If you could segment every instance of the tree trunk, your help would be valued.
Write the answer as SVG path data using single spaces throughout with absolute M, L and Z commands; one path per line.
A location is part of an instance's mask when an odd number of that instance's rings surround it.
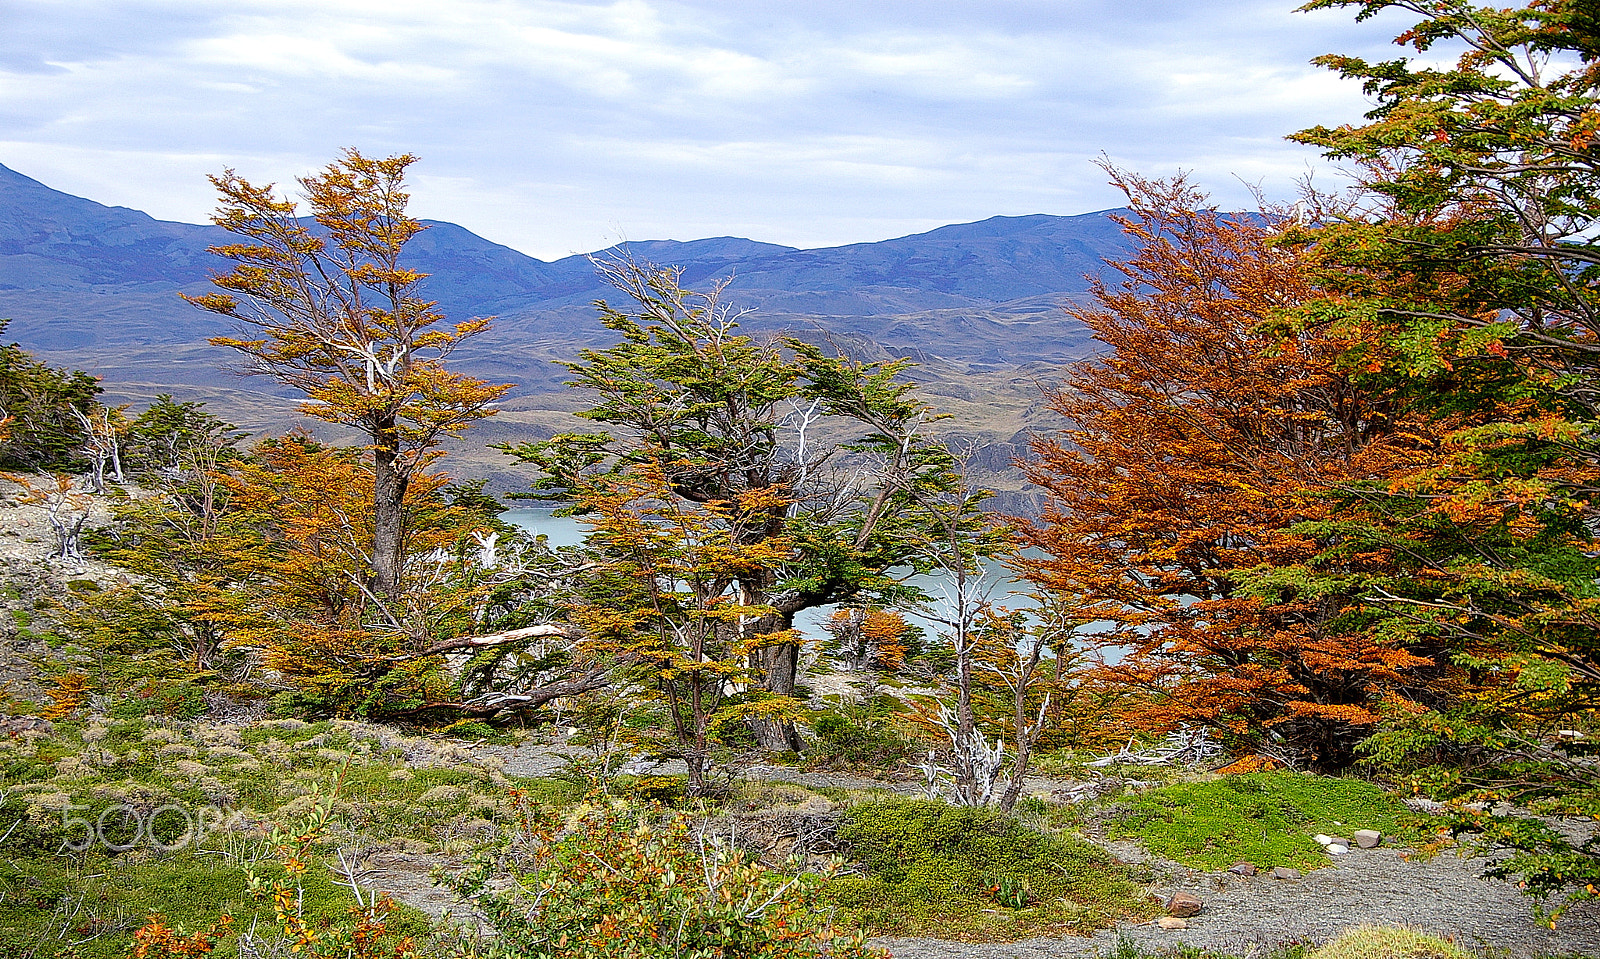
M 683 756 L 686 768 L 686 785 L 685 792 L 688 797 L 697 798 L 705 795 L 705 769 L 706 761 L 704 755 L 692 753 Z
M 751 656 L 761 673 L 763 689 L 775 695 L 793 697 L 797 683 L 800 646 L 792 642 L 759 648 Z M 768 752 L 800 751 L 802 743 L 793 723 L 785 720 L 754 716 L 748 722 L 759 746 Z
M 410 476 L 399 468 L 397 447 L 392 444 L 376 446 L 374 460 L 375 467 L 374 532 L 372 566 L 374 589 L 382 597 L 392 599 L 398 596 L 401 586 L 405 532 L 404 501 Z M 379 442 L 393 437 L 392 421 L 387 431 L 380 431 Z
M 1031 743 L 1020 736 L 1016 744 L 1017 754 L 999 803 L 1002 813 L 1011 814 L 1023 788 L 1031 756 Z

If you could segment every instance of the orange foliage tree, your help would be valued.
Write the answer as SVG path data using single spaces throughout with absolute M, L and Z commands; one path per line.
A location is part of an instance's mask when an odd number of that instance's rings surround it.
M 1320 544 L 1296 529 L 1329 509 L 1315 491 L 1388 473 L 1427 456 L 1426 442 L 1394 396 L 1360 390 L 1340 359 L 1351 354 L 1360 330 L 1290 329 L 1280 322 L 1286 311 L 1315 297 L 1300 250 L 1278 246 L 1272 217 L 1219 214 L 1182 180 L 1155 182 L 1113 172 L 1133 211 L 1121 222 L 1141 248 L 1132 259 L 1114 265 L 1123 277 L 1118 285 L 1096 284 L 1094 304 L 1069 311 L 1110 348 L 1104 356 L 1077 364 L 1048 401 L 1070 423 L 1064 434 L 1037 442 L 1029 475 L 1049 493 L 1047 507 L 1023 536 L 1042 556 L 1024 561 L 1025 575 L 1043 589 L 1082 596 L 1084 617 L 1112 622 L 1114 628 L 1091 637 L 1107 658 L 1106 673 L 1156 692 L 1139 720 L 1157 729 L 1201 722 L 1229 730 L 1250 748 L 1282 748 L 1296 761 L 1324 769 L 1351 762 L 1353 746 L 1377 723 L 1379 702 L 1392 689 L 1422 701 L 1440 694 L 1446 669 L 1431 648 L 1417 648 L 1369 634 L 1348 619 L 1349 596 L 1281 584 L 1267 596 L 1240 583 L 1253 569 L 1289 566 L 1315 557 Z M 1382 565 L 1387 559 L 1377 552 L 1348 562 Z
M 374 518 L 368 563 L 374 590 L 397 597 L 407 536 L 406 501 L 412 479 L 424 473 L 439 441 L 492 413 L 491 404 L 510 388 L 447 371 L 442 361 L 465 339 L 487 328 L 488 319 L 475 319 L 441 329 L 434 302 L 421 298 L 420 285 L 427 275 L 401 265 L 403 248 L 426 226 L 406 214 L 405 169 L 417 159 L 409 154 L 371 160 L 352 148 L 317 175 L 299 179 L 315 226 L 299 217 L 296 203 L 278 196 L 272 186 L 256 187 L 230 170 L 212 180 L 222 198 L 215 222 L 246 241 L 211 249 L 239 265 L 212 281 L 224 291 L 185 299 L 201 308 L 235 319 L 258 338 L 215 337 L 212 342 L 247 354 L 249 372 L 269 375 L 306 395 L 305 415 L 358 429 L 366 437 Z
M 849 607 L 836 610 L 824 624 L 837 646 L 837 657 L 851 669 L 858 672 L 873 668 L 892 674 L 903 666 L 908 648 L 906 642 L 909 625 L 899 613 L 874 607 Z
M 248 590 L 249 602 L 232 606 L 225 624 L 230 643 L 261 650 L 263 662 L 319 707 L 342 712 L 390 711 L 450 700 L 451 681 L 430 651 L 436 637 L 469 628 L 470 590 L 460 590 L 448 567 L 468 564 L 462 545 L 477 519 L 442 495 L 447 476 L 425 472 L 412 477 L 402 504 L 409 519 L 395 599 L 373 589 L 367 571 L 375 528 L 371 486 L 363 481 L 371 461 L 354 450 L 320 445 L 305 436 L 264 441 L 223 476 L 230 508 L 222 540 L 232 588 Z

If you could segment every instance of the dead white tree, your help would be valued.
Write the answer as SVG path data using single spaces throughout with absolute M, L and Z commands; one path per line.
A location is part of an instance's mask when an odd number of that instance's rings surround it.
M 64 563 L 81 562 L 84 558 L 81 551 L 81 533 L 90 515 L 93 499 L 91 495 L 78 489 L 72 477 L 60 474 L 51 474 L 41 483 L 19 474 L 0 472 L 0 476 L 22 487 L 23 493 L 18 499 L 21 503 L 36 503 L 43 506 L 56 541 L 52 559 Z
M 940 628 L 951 644 L 954 655 L 953 683 L 954 704 L 941 703 L 934 721 L 950 741 L 942 762 L 936 751 L 921 766 L 931 785 L 943 779 L 950 799 L 958 805 L 989 805 L 996 800 L 996 787 L 1004 767 L 1005 746 L 1002 740 L 991 745 L 976 723 L 973 708 L 974 690 L 981 681 L 980 650 L 983 620 L 991 615 L 991 599 L 1000 582 L 984 567 L 984 561 L 1005 550 L 1009 542 L 1004 530 L 978 508 L 989 493 L 974 488 L 965 480 L 966 470 L 960 470 L 954 484 L 917 492 L 912 501 L 916 518 L 927 533 L 922 552 L 931 558 L 939 582 L 930 601 L 910 606 L 908 612 Z
M 103 493 L 107 466 L 111 466 L 112 480 L 119 484 L 125 482 L 121 461 L 122 417 L 122 408 L 114 409 L 97 407 L 89 414 L 75 408 L 71 410 L 85 436 L 85 441 L 82 451 L 91 463 L 90 485 L 94 493 Z

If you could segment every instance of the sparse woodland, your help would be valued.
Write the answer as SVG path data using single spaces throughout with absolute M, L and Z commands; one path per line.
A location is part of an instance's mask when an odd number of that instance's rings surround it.
M 95 380 L 0 346 L 0 464 L 10 500 L 38 511 L 52 540 L 41 572 L 7 574 L 15 640 L 30 642 L 39 695 L 10 695 L 1 805 L 33 859 L 0 882 L 65 887 L 116 857 L 91 848 L 72 866 L 41 866 L 73 810 L 199 803 L 252 809 L 257 856 L 219 852 L 238 891 L 170 923 L 156 901 L 80 935 L 58 898 L 32 927 L 0 896 L 0 930 L 33 929 L 32 956 L 868 956 L 867 934 L 952 932 L 969 939 L 1077 932 L 1152 914 L 1135 873 L 1086 841 L 1098 795 L 1128 796 L 1117 831 L 1183 858 L 1168 811 L 1215 793 L 1162 791 L 1177 768 L 1131 765 L 1154 750 L 1293 797 L 1304 820 L 1368 814 L 1393 833 L 1497 852 L 1496 876 L 1522 884 L 1551 928 L 1600 897 L 1600 847 L 1550 817 L 1600 817 L 1600 412 L 1600 15 L 1584 0 L 1538 0 L 1508 11 L 1421 0 L 1316 0 L 1306 7 L 1414 14 L 1394 61 L 1321 58 L 1373 99 L 1366 124 L 1293 133 L 1355 172 L 1350 187 L 1244 213 L 1216 210 L 1198 184 L 1106 167 L 1128 201 L 1120 222 L 1139 247 L 1070 312 L 1101 344 L 1042 397 L 1065 423 L 1018 464 L 1046 498 L 1037 517 L 993 514 L 907 362 L 862 363 L 829 344 L 744 336 L 725 286 L 686 290 L 671 265 L 597 261 L 617 295 L 595 305 L 616 343 L 565 363 L 594 429 L 504 445 L 541 498 L 588 530 L 581 546 L 556 548 L 501 521 L 502 502 L 451 472 L 439 444 L 492 414 L 508 387 L 467 376 L 449 355 L 491 320 L 440 317 L 405 264 L 404 245 L 425 227 L 406 213 L 408 155 L 374 160 L 352 149 L 300 183 L 302 202 L 229 171 L 214 178 L 234 269 L 191 303 L 240 324 L 214 343 L 302 396 L 306 415 L 356 430 L 361 445 L 335 446 L 304 433 L 253 439 L 194 404 L 161 397 L 142 412 L 99 405 Z M 357 841 L 426 846 L 491 935 L 451 932 L 363 889 L 341 851 Z M 446 735 L 489 749 L 545 737 L 565 748 L 561 779 L 509 777 L 473 758 L 460 774 L 413 760 Z M 706 823 L 768 804 L 786 810 L 791 861 L 713 841 Z M 897 786 L 924 799 L 762 785 L 741 773 L 758 763 Z M 1395 795 L 1428 797 L 1446 816 L 1418 834 Z M 147 886 L 180 865 L 136 858 L 130 866 Z M 1262 828 L 1261 857 L 1303 858 Z M 807 636 L 795 618 L 821 609 L 826 631 Z M 416 807 L 433 833 L 412 832 L 397 810 Z

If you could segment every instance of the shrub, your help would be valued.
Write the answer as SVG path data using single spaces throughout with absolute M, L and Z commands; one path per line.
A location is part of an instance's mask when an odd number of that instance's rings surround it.
M 817 738 L 815 758 L 823 764 L 879 768 L 896 766 L 906 760 L 913 748 L 911 741 L 892 725 L 892 718 L 887 709 L 874 705 L 844 703 L 816 715 L 811 724 Z
M 824 955 L 838 959 L 865 959 L 882 955 L 863 946 L 861 936 L 836 931 L 821 904 L 822 875 L 784 876 L 745 859 L 743 854 L 706 838 L 691 836 L 687 817 L 674 816 L 660 823 L 610 807 L 584 809 L 559 833 L 530 818 L 516 844 L 529 850 L 524 866 L 511 869 L 515 884 L 502 893 L 489 891 L 504 880 L 494 858 L 482 858 L 465 874 L 444 880 L 473 903 L 495 933 L 487 954 L 515 959 L 792 959 Z
M 107 715 L 117 719 L 134 719 L 146 716 L 165 716 L 183 719 L 193 719 L 205 714 L 208 708 L 202 687 L 186 682 L 164 683 L 154 678 L 150 678 L 107 703 Z
M 640 776 L 627 789 L 628 794 L 639 801 L 647 803 L 657 803 L 670 806 L 682 801 L 686 794 L 686 783 L 683 777 L 665 776 Z
M 0 418 L 11 418 L 8 427 L 0 436 L 0 468 L 33 470 L 78 464 L 84 435 L 74 414 L 89 414 L 97 405 L 94 398 L 101 390 L 95 377 L 85 372 L 51 367 L 37 360 L 17 343 L 0 344 L 0 410 L 6 411 Z M 10 320 L 0 318 L 0 334 L 4 333 Z
M 1142 893 L 1105 852 L 1076 837 L 1039 832 L 994 809 L 950 806 L 936 801 L 892 799 L 861 804 L 850 809 L 839 834 L 868 875 L 838 878 L 830 888 L 834 901 L 877 932 L 912 935 L 933 933 L 943 938 L 1013 938 L 1048 931 L 1087 932 L 1110 923 L 1116 916 L 1141 910 Z

